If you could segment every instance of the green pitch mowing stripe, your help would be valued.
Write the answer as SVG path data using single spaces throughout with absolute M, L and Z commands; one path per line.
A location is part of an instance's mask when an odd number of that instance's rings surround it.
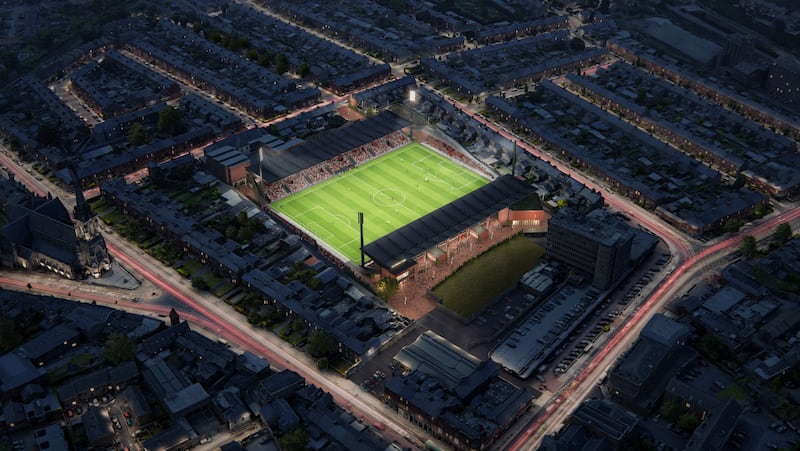
M 412 143 L 345 173 L 273 203 L 273 208 L 290 218 L 312 235 L 324 242 L 352 261 L 360 263 L 358 212 L 363 210 L 365 218 L 364 225 L 365 245 L 463 196 L 488 183 L 487 179 L 433 151 L 418 143 Z

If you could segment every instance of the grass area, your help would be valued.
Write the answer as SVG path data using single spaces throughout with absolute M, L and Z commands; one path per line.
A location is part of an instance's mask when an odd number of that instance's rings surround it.
M 333 370 L 339 374 L 344 376 L 347 371 L 353 366 L 354 362 L 350 360 L 342 358 L 335 358 L 329 361 L 329 369 Z
M 190 276 L 199 271 L 203 268 L 203 264 L 195 260 L 191 259 L 187 259 L 182 266 L 181 269 L 184 269 L 187 273 Z
M 163 238 L 157 235 L 153 235 L 148 239 L 144 240 L 140 243 L 140 247 L 145 250 L 146 250 L 155 245 L 159 243 L 163 240 Z
M 115 210 L 107 214 L 101 218 L 107 225 L 111 225 L 120 223 L 124 221 L 126 217 L 121 213 Z
M 364 212 L 364 229 L 365 243 L 369 243 L 465 195 L 486 184 L 488 180 L 420 144 L 412 143 L 350 171 L 278 201 L 272 205 L 274 209 L 286 215 L 310 233 L 326 243 L 353 262 L 360 261 L 358 211 Z
M 101 211 L 107 207 L 107 204 L 104 197 L 100 197 L 96 199 L 88 202 L 89 204 L 91 209 L 96 213 L 100 211 Z
M 505 291 L 513 287 L 522 275 L 536 265 L 544 253 L 544 249 L 525 237 L 516 236 L 483 254 L 465 265 L 444 281 L 434 288 L 433 292 L 443 300 L 443 305 L 453 311 L 466 318 L 470 317 Z
M 151 247 L 146 250 L 147 253 L 160 261 L 167 266 L 172 266 L 180 258 L 185 254 L 174 242 L 165 240 Z
M 213 287 L 215 286 L 222 281 L 222 277 L 215 275 L 213 272 L 209 271 L 203 275 L 202 278 L 206 283 L 208 287 Z
M 221 284 L 213 290 L 212 294 L 217 297 L 221 297 L 226 293 L 235 287 L 234 286 L 234 285 L 228 281 L 228 282 Z
M 83 353 L 84 354 L 79 354 L 73 357 L 70 362 L 75 365 L 83 365 L 90 362 L 94 357 L 94 355 L 93 354 Z

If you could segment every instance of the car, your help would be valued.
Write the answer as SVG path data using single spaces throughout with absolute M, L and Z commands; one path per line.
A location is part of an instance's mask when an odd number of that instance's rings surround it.
M 100 404 L 100 400 L 99 402 L 98 398 L 93 398 L 91 402 L 94 407 L 98 407 Z
M 75 413 L 72 409 L 67 409 L 66 411 L 66 415 L 71 418 L 72 417 L 76 414 Z
M 128 411 L 124 411 L 123 413 L 123 417 L 128 418 L 130 418 L 130 412 Z
M 126 422 L 128 426 L 132 426 L 133 424 L 132 419 L 130 418 L 126 418 Z

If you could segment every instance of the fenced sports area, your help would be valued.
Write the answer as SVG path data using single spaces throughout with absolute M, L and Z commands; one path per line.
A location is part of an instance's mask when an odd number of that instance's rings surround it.
M 351 170 L 273 203 L 272 207 L 349 260 L 360 264 L 358 212 L 364 212 L 364 227 L 365 245 L 463 196 L 488 183 L 487 179 L 419 143 L 412 143 Z

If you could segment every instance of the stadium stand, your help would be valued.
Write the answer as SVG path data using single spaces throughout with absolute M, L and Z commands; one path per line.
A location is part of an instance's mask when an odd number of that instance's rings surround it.
M 373 117 L 347 125 L 281 151 L 264 149 L 261 165 L 265 193 L 270 200 L 274 201 L 318 183 L 411 142 L 403 129 L 409 126 L 409 122 L 390 112 L 386 111 Z M 258 166 L 250 171 L 259 171 Z
M 453 237 L 458 236 L 486 219 L 494 216 L 511 205 L 533 194 L 534 188 L 513 176 L 505 175 L 498 178 L 478 189 L 391 233 L 364 246 L 364 251 L 386 275 L 397 276 L 413 268 L 429 249 L 433 248 Z

